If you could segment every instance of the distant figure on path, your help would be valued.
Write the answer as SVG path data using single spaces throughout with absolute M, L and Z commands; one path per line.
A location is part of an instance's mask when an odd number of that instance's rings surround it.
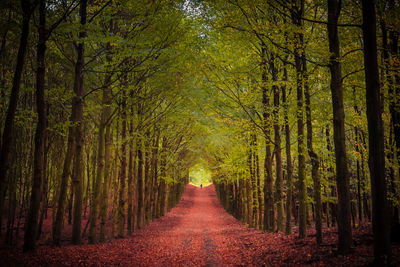
M 202 184 L 201 183 L 200 188 L 202 188 Z

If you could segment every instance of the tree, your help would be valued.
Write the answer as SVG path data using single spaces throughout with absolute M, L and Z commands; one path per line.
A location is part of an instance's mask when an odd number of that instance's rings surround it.
M 10 98 L 5 121 L 6 128 L 5 126 L 2 134 L 0 156 L 0 218 L 2 218 L 4 200 L 6 191 L 7 181 L 6 179 L 9 166 L 9 156 L 13 138 L 12 140 L 13 133 L 14 119 L 18 101 L 22 73 L 24 66 L 30 28 L 30 18 L 36 6 L 28 0 L 21 0 L 22 16 L 22 27 L 20 37 L 17 60 L 14 73 Z
M 365 79 L 366 89 L 366 100 L 369 140 L 369 162 L 372 197 L 372 219 L 374 239 L 374 263 L 378 266 L 385 266 L 391 264 L 391 255 L 390 228 L 387 207 L 387 203 L 385 173 L 384 133 L 382 120 L 381 99 L 379 77 L 379 73 L 377 57 L 376 22 L 375 1 L 369 1 L 363 0 L 362 3 L 363 27 L 362 27 L 364 46 Z
M 72 180 L 74 191 L 74 208 L 73 221 L 72 244 L 81 244 L 81 234 L 82 198 L 82 190 L 83 160 L 82 158 L 84 141 L 83 130 L 83 112 L 84 80 L 84 74 L 83 70 L 84 62 L 84 42 L 83 38 L 85 38 L 86 34 L 85 30 L 81 30 L 79 33 L 80 40 L 76 47 L 77 59 L 75 64 L 74 83 L 74 91 L 76 95 L 73 100 L 73 108 L 72 112 L 76 112 L 76 122 L 77 124 L 74 132 L 75 142 L 75 151 L 73 169 Z M 84 29 L 87 19 L 87 0 L 80 0 L 80 23 Z
M 333 0 L 328 0 L 328 31 L 329 47 L 331 54 L 330 60 L 331 86 L 333 113 L 334 139 L 335 148 L 336 168 L 336 179 L 338 195 L 338 221 L 339 243 L 339 251 L 342 253 L 349 253 L 352 243 L 351 218 L 350 198 L 349 187 L 349 181 L 347 167 L 347 162 L 345 138 L 344 118 L 345 116 L 343 104 L 343 90 L 341 70 L 340 59 L 340 52 L 339 39 L 337 27 L 341 6 L 341 1 Z
M 38 116 L 38 121 L 36 129 L 35 138 L 34 167 L 33 183 L 31 193 L 31 198 L 24 239 L 24 251 L 31 251 L 35 249 L 35 244 L 37 236 L 38 226 L 38 219 L 40 206 L 42 195 L 42 185 L 45 173 L 45 149 L 46 127 L 46 112 L 45 95 L 44 91 L 45 87 L 45 56 L 47 35 L 46 26 L 46 0 L 39 0 L 39 29 L 38 27 L 39 36 L 37 47 L 37 56 L 36 63 L 37 61 L 36 84 L 36 104 Z

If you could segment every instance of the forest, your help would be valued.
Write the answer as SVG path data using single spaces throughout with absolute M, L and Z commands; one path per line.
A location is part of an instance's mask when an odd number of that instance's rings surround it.
M 400 261 L 400 1 L 392 0 L 1 0 L 0 8 L 0 260 L 8 265 L 175 266 L 289 266 L 302 265 L 325 266 L 396 266 Z

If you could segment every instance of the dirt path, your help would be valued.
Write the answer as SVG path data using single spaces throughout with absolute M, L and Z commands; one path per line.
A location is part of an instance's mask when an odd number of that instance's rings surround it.
M 297 234 L 285 236 L 281 233 L 267 233 L 246 227 L 226 212 L 219 203 L 213 185 L 202 189 L 188 185 L 179 204 L 162 218 L 156 220 L 140 230 L 136 230 L 132 236 L 102 244 L 77 246 L 69 245 L 61 247 L 39 246 L 35 254 L 23 254 L 20 249 L 0 249 L 0 262 L 2 266 L 264 266 L 302 266 L 306 265 L 319 266 L 364 265 L 372 259 L 371 235 L 369 228 L 355 232 L 354 237 L 358 244 L 354 253 L 346 256 L 336 257 L 333 252 L 336 246 L 337 235 L 334 228 L 324 231 L 324 246 L 318 247 L 315 243 L 312 230 L 308 231 L 309 238 L 297 239 Z M 397 256 L 400 248 L 396 247 Z
M 140 230 L 136 230 L 132 236 L 122 239 L 117 239 L 111 242 L 102 244 L 77 246 L 68 245 L 61 248 L 48 246 L 39 246 L 35 255 L 22 255 L 18 253 L 8 253 L 5 262 L 11 265 L 24 265 L 28 263 L 32 265 L 90 265 L 113 266 L 117 265 L 124 266 L 213 266 L 230 265 L 235 266 L 248 265 L 251 259 L 241 252 L 247 249 L 241 240 L 241 234 L 257 231 L 245 227 L 225 211 L 219 203 L 213 185 L 202 189 L 188 185 L 179 204 L 162 218 L 156 220 Z M 1 258 L 4 258 L 5 251 L 2 251 Z M 235 257 L 231 257 L 234 252 Z

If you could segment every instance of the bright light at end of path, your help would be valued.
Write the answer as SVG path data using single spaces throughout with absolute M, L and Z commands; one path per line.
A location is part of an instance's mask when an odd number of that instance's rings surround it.
M 211 184 L 211 172 L 208 167 L 203 165 L 204 164 L 197 164 L 192 167 L 191 167 L 189 171 L 190 183 L 191 184 L 199 187 L 200 185 L 205 186 L 207 186 Z

